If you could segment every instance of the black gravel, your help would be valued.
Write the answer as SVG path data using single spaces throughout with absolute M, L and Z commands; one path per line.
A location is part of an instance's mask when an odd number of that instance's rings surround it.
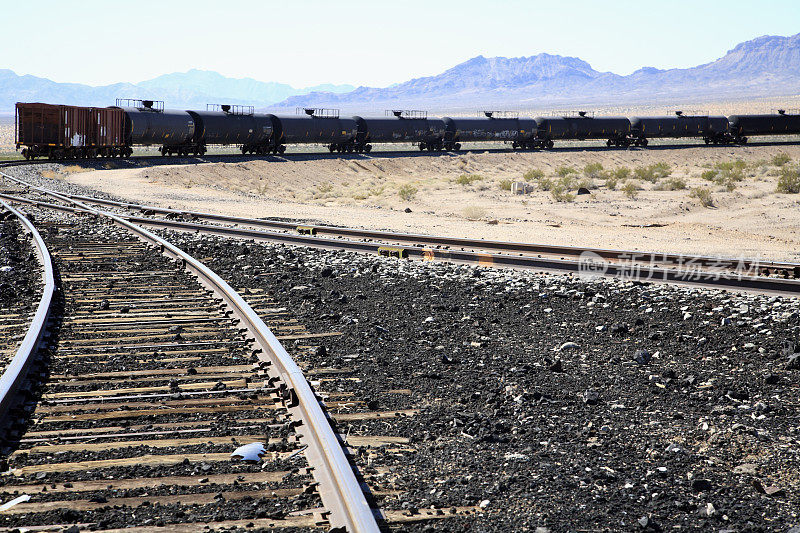
M 397 490 L 401 495 L 375 498 L 384 509 L 402 509 L 411 516 L 422 507 L 480 506 L 476 515 L 402 527 L 484 531 L 607 530 L 786 531 L 800 523 L 799 395 L 800 359 L 793 353 L 800 344 L 798 300 L 607 280 L 589 281 L 568 277 L 440 264 L 423 264 L 359 255 L 170 233 L 171 240 L 197 257 L 216 257 L 207 264 L 237 287 L 264 288 L 313 332 L 340 331 L 342 336 L 324 339 L 324 348 L 306 349 L 301 340 L 286 347 L 306 367 L 353 368 L 353 372 L 318 385 L 321 393 L 351 392 L 366 405 L 361 410 L 418 409 L 420 414 L 362 423 L 340 423 L 340 433 L 406 436 L 415 452 L 364 451 L 355 460 L 373 490 Z
M 21 225 L 15 216 L 8 212 L 0 210 L 0 310 L 14 310 L 14 312 L 24 312 L 35 308 L 37 303 L 35 299 L 38 284 L 40 284 L 39 271 L 32 246 L 28 236 L 22 232 Z

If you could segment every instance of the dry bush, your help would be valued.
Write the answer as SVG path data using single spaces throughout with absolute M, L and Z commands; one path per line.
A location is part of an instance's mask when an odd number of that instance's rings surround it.
M 523 179 L 528 182 L 533 181 L 538 181 L 543 178 L 544 178 L 545 174 L 542 170 L 538 169 L 531 169 L 523 174 Z
M 738 158 L 737 160 L 728 162 L 717 163 L 714 169 L 705 171 L 701 175 L 702 178 L 725 188 L 729 191 L 733 191 L 736 187 L 737 183 L 745 179 L 744 171 L 747 167 L 747 164 Z
M 412 200 L 415 196 L 418 191 L 417 188 L 409 184 L 405 184 L 398 189 L 398 194 L 402 200 L 408 201 Z
M 473 205 L 469 205 L 462 210 L 462 214 L 466 219 L 471 220 L 480 220 L 486 216 L 486 211 L 483 207 Z
M 774 166 L 782 167 L 791 161 L 792 158 L 785 152 L 781 152 L 772 157 L 771 162 Z
M 645 166 L 641 166 L 634 169 L 634 176 L 638 179 L 650 182 L 655 183 L 661 179 L 668 177 L 672 172 L 670 165 L 666 161 Z
M 620 189 L 628 198 L 632 199 L 636 199 L 639 193 L 640 187 L 634 182 L 628 179 Z
M 618 167 L 611 171 L 611 176 L 618 181 L 621 181 L 629 178 L 631 171 L 628 167 L 622 166 L 623 167 Z
M 43 178 L 54 179 L 60 176 L 61 175 L 53 171 L 45 170 L 40 173 L 40 174 Z
M 781 173 L 778 180 L 776 191 L 780 193 L 792 194 L 796 194 L 800 193 L 800 167 L 791 167 L 785 166 L 781 168 Z
M 604 173 L 604 169 L 602 164 L 598 162 L 593 163 L 589 163 L 584 167 L 583 172 L 584 176 L 590 179 L 597 179 L 602 177 Z
M 664 191 L 668 191 L 683 190 L 687 188 L 687 183 L 683 178 L 675 177 L 670 177 L 670 178 L 660 183 L 654 187 L 655 190 Z
M 575 199 L 575 195 L 569 192 L 569 188 L 564 185 L 563 178 L 556 183 L 555 182 L 550 190 L 550 192 L 554 200 L 558 202 L 571 202 Z
M 618 180 L 615 176 L 611 175 L 609 175 L 605 180 L 604 185 L 610 190 L 615 190 L 618 184 Z
M 542 177 L 537 180 L 539 188 L 544 191 L 550 191 L 555 183 L 553 179 L 544 177 Z
M 690 197 L 696 198 L 700 203 L 703 207 L 713 207 L 713 198 L 710 189 L 703 187 L 696 187 L 691 190 Z
M 512 187 L 512 181 L 507 179 L 503 179 L 505 180 L 501 180 L 498 184 L 500 189 L 506 191 L 510 191 Z
M 598 188 L 598 187 L 593 179 L 587 177 L 580 180 L 576 182 L 576 188 L 585 188 L 589 190 L 593 190 Z
M 565 177 L 572 174 L 577 174 L 578 172 L 574 167 L 568 166 L 561 166 L 556 169 L 555 174 L 561 177 Z
M 329 182 L 325 182 L 318 185 L 318 192 L 324 194 L 331 192 L 333 189 L 333 185 Z
M 476 174 L 462 174 L 456 179 L 456 183 L 462 185 L 470 185 L 474 182 L 484 180 L 483 176 Z

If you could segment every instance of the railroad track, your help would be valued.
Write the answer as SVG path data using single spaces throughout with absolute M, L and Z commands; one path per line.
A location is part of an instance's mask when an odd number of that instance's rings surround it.
M 30 417 L 23 416 L 33 403 L 9 413 L 15 424 L 3 442 L 7 473 L 0 486 L 0 525 L 11 527 L 63 528 L 76 523 L 97 529 L 170 527 L 170 531 L 194 531 L 197 522 L 213 521 L 216 526 L 291 527 L 325 527 L 353 531 L 378 531 L 377 523 L 342 448 L 305 377 L 251 307 L 213 272 L 165 241 L 119 218 L 112 219 L 121 229 L 73 217 L 38 222 L 46 237 L 35 237 L 45 261 L 47 243 L 59 273 L 64 312 L 52 319 L 47 350 L 50 358 L 39 399 Z M 1 379 L 4 406 L 16 399 L 25 374 L 8 369 L 30 367 L 51 303 L 43 297 L 25 343 L 24 360 L 8 368 Z M 251 463 L 230 458 L 235 447 L 260 442 L 262 457 Z M 291 337 L 297 326 L 275 321 L 275 333 Z M 371 446 L 379 439 L 366 439 Z
M 722 288 L 794 295 L 800 294 L 800 263 L 760 261 L 736 258 L 667 254 L 649 252 L 546 245 L 400 233 L 330 226 L 302 225 L 281 221 L 266 220 L 169 209 L 81 196 L 66 197 L 22 182 L 1 171 L 0 176 L 39 195 L 39 200 L 0 193 L 0 198 L 57 209 L 75 209 L 45 201 L 43 196 L 99 205 L 116 210 L 126 220 L 149 227 L 293 244 L 322 248 L 355 251 L 422 260 L 448 261 L 486 266 L 509 267 L 590 275 L 616 277 L 638 281 L 664 282 L 711 288 Z M 133 210 L 146 216 L 130 215 Z

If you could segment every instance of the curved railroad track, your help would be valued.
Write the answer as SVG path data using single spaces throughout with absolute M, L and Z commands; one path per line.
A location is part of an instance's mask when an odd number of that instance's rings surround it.
M 23 214 L 13 211 L 33 233 L 45 271 L 45 290 L 35 318 L 17 356 L 0 379 L 2 408 L 15 400 L 51 306 L 53 274 L 43 241 L 47 241 L 58 268 L 66 312 L 54 320 L 47 380 L 31 420 L 19 420 L 3 444 L 9 475 L 0 488 L 6 506 L 0 510 L 0 524 L 7 526 L 66 526 L 86 518 L 96 528 L 164 526 L 165 520 L 147 509 L 156 501 L 171 513 L 171 530 L 182 530 L 178 525 L 213 519 L 217 525 L 268 527 L 290 526 L 339 528 L 348 531 L 378 531 L 378 525 L 340 443 L 308 382 L 274 335 L 243 298 L 203 264 L 157 236 L 121 218 L 76 204 L 98 220 L 45 221 L 38 224 L 47 231 L 43 240 Z M 263 443 L 256 464 L 229 461 L 235 444 Z M 245 519 L 231 519 L 242 500 L 255 503 Z M 109 221 L 121 229 L 114 230 L 100 221 Z
M 624 278 L 636 281 L 663 282 L 705 287 L 755 291 L 789 295 L 800 295 L 800 263 L 762 261 L 738 258 L 669 254 L 650 252 L 547 245 L 423 235 L 330 226 L 304 225 L 281 221 L 266 220 L 169 209 L 81 196 L 66 196 L 20 181 L 6 173 L 0 172 L 6 179 L 40 195 L 63 199 L 67 202 L 88 203 L 113 208 L 128 221 L 150 227 L 301 245 L 321 248 L 356 251 L 411 259 L 446 261 L 500 267 L 508 267 Z M 7 201 L 26 203 L 57 209 L 75 209 L 36 199 L 0 194 Z M 131 211 L 140 212 L 147 216 L 130 215 Z

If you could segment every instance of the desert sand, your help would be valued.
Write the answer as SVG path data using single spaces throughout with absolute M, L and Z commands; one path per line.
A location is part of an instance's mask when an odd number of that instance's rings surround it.
M 776 193 L 779 168 L 770 162 L 780 152 L 792 158 L 791 166 L 800 159 L 800 146 L 778 146 L 708 147 L 665 149 L 514 153 L 472 153 L 449 155 L 394 157 L 353 156 L 349 159 L 317 160 L 256 161 L 77 172 L 60 175 L 65 180 L 139 203 L 251 217 L 282 217 L 317 223 L 480 238 L 680 253 L 757 257 L 775 260 L 800 261 L 800 195 Z M 670 165 L 671 176 L 655 184 L 641 180 L 628 180 L 640 189 L 634 198 L 605 186 L 603 177 L 589 181 L 591 194 L 576 195 L 571 202 L 557 202 L 551 193 L 534 184 L 531 194 L 517 195 L 502 188 L 534 168 L 556 180 L 559 167 L 570 166 L 580 171 L 589 163 L 601 163 L 606 170 L 662 163 Z M 732 191 L 699 177 L 715 165 L 739 159 L 748 163 L 743 178 Z M 714 206 L 705 208 L 691 193 L 693 187 L 708 187 Z M 662 191 L 663 183 L 674 178 L 685 181 L 687 189 Z M 464 185 L 463 175 L 479 177 Z

